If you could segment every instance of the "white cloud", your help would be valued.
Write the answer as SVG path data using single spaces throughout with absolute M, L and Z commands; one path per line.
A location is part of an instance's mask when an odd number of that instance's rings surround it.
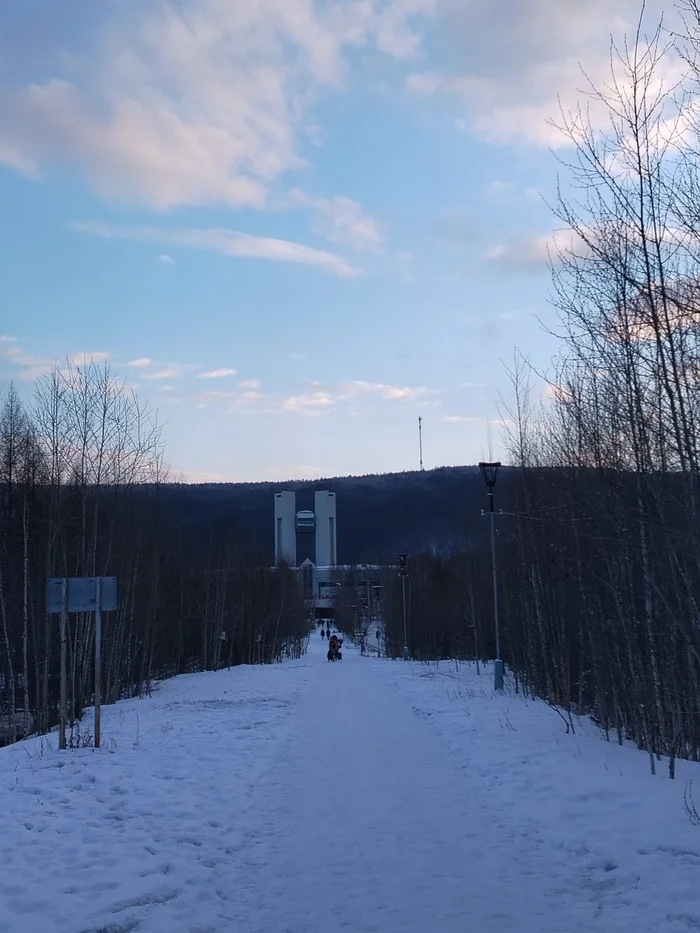
M 56 360 L 44 357 L 38 357 L 28 353 L 20 343 L 18 338 L 8 335 L 1 335 L 0 340 L 0 358 L 5 361 L 11 372 L 11 378 L 24 382 L 32 382 L 49 372 Z
M 314 391 L 288 397 L 282 400 L 282 411 L 316 415 L 334 410 L 341 402 L 356 401 L 364 397 L 373 397 L 388 401 L 404 400 L 409 401 L 416 401 L 436 394 L 436 390 L 425 387 L 403 387 L 380 383 L 373 383 L 361 380 L 357 380 L 333 387 L 326 387 L 314 382 L 310 383 Z
M 358 407 L 364 401 L 382 400 L 388 403 L 409 402 L 420 405 L 427 399 L 434 399 L 440 394 L 437 390 L 421 387 L 394 386 L 389 384 L 357 380 L 338 385 L 325 385 L 317 381 L 305 380 L 309 390 L 288 395 L 261 391 L 259 380 L 243 380 L 237 383 L 236 390 L 223 390 L 213 389 L 195 394 L 191 400 L 197 407 L 207 408 L 214 405 L 231 414 L 251 412 L 257 414 L 289 414 L 318 416 L 343 408 L 348 411 L 348 406 Z
M 102 196 L 144 204 L 161 210 L 181 205 L 224 204 L 232 207 L 264 205 L 271 185 L 287 172 L 303 165 L 298 138 L 315 125 L 310 113 L 320 93 L 342 90 L 348 73 L 347 51 L 359 47 L 372 48 L 395 58 L 415 57 L 420 45 L 419 25 L 435 11 L 436 0 L 263 0 L 236 2 L 221 0 L 125 0 L 117 5 L 105 4 L 92 21 L 100 25 L 90 34 L 78 5 L 64 5 L 62 35 L 75 35 L 76 48 L 49 47 L 41 60 L 9 54 L 22 44 L 21 24 L 10 23 L 2 38 L 7 46 L 0 54 L 14 69 L 0 94 L 0 162 L 30 176 L 56 164 L 71 164 Z
M 337 402 L 337 398 L 328 392 L 318 391 L 299 395 L 289 396 L 283 400 L 281 407 L 283 412 L 291 412 L 303 414 L 311 414 L 316 415 L 331 410 Z
M 158 261 L 163 265 L 168 266 L 172 266 L 176 264 L 175 260 L 170 256 L 166 254 L 163 254 L 158 257 Z
M 471 423 L 479 421 L 480 419 L 474 417 L 468 416 L 451 415 L 449 416 L 445 416 L 442 420 L 448 423 Z
M 180 470 L 175 472 L 171 478 L 171 481 L 176 483 L 191 484 L 222 483 L 232 481 L 222 474 L 212 473 L 196 470 Z
M 436 392 L 426 387 L 400 387 L 379 383 L 372 383 L 364 381 L 353 381 L 341 387 L 340 392 L 344 397 L 354 397 L 360 395 L 376 395 L 387 400 L 401 399 L 414 400 Z
M 146 242 L 155 242 L 217 252 L 227 256 L 242 258 L 246 257 L 272 261 L 295 263 L 317 267 L 335 276 L 350 277 L 360 274 L 361 270 L 352 267 L 336 254 L 316 249 L 291 241 L 251 235 L 227 229 L 167 228 L 147 226 L 120 227 L 98 222 L 74 222 L 71 227 L 79 232 L 108 239 L 125 239 Z
M 293 189 L 289 195 L 289 203 L 293 206 L 304 206 L 314 209 L 320 217 L 319 229 L 329 241 L 348 246 L 357 251 L 364 252 L 379 252 L 382 247 L 382 237 L 377 220 L 364 212 L 360 205 L 352 199 L 342 196 L 327 198 L 313 196 L 299 189 Z
M 92 363 L 105 362 L 109 357 L 109 353 L 105 351 L 94 351 L 90 352 L 86 351 L 82 351 L 71 355 L 71 362 L 77 365 L 81 365 L 92 362 Z
M 149 357 L 140 357 L 123 364 L 126 367 L 136 370 L 142 380 L 161 381 L 172 379 L 179 379 L 187 373 L 198 368 L 196 364 L 182 363 L 157 363 Z M 164 391 L 170 390 L 170 386 L 162 386 L 159 390 Z
M 151 366 L 153 362 L 150 358 L 146 357 L 142 357 L 130 361 L 125 364 L 128 368 L 142 369 Z
M 18 147 L 7 142 L 0 141 L 0 164 L 14 169 L 27 178 L 37 179 L 39 176 L 38 168 L 34 160 L 23 153 Z
M 408 89 L 424 98 L 443 93 L 455 100 L 461 113 L 458 124 L 485 140 L 501 144 L 516 142 L 558 147 L 567 141 L 549 121 L 559 118 L 561 103 L 565 110 L 573 108 L 587 86 L 586 74 L 598 86 L 608 77 L 610 62 L 610 34 L 619 39 L 635 30 L 641 6 L 637 0 L 537 0 L 505 0 L 502 4 L 485 3 L 481 0 L 442 0 L 442 33 L 450 53 L 445 59 L 465 63 L 448 74 L 429 70 L 413 72 L 406 81 Z M 648 0 L 646 22 L 652 33 L 662 8 L 661 0 Z M 603 120 L 605 112 L 588 99 L 593 120 Z M 675 83 L 676 65 L 671 57 L 666 65 L 671 85 Z M 670 26 L 675 11 L 667 9 L 666 26 Z
M 154 370 L 142 373 L 142 378 L 149 380 L 158 381 L 181 378 L 186 372 L 196 368 L 193 364 L 166 364 L 164 367 Z
M 13 370 L 12 377 L 23 382 L 32 382 L 51 371 L 60 361 L 55 358 L 32 355 L 26 351 L 17 338 L 8 336 L 0 336 L 0 355 Z M 68 353 L 63 359 L 77 366 L 83 366 L 87 364 L 105 362 L 110 356 L 106 351 L 80 351 Z
M 489 261 L 514 267 L 543 266 L 548 260 L 551 254 L 552 246 L 551 237 L 544 235 L 533 235 L 493 246 L 482 252 L 482 258 Z
M 580 254 L 585 248 L 583 242 L 572 234 L 564 232 L 555 232 L 547 234 L 533 234 L 517 238 L 492 246 L 482 253 L 482 259 L 498 265 L 505 270 L 516 272 L 536 272 L 545 270 L 549 262 L 556 264 L 560 253 L 575 250 Z
M 240 391 L 210 390 L 200 393 L 194 398 L 195 407 L 209 408 L 211 405 L 224 403 L 225 410 L 232 412 L 242 412 L 250 410 L 260 414 L 274 410 L 270 403 L 271 398 L 256 390 Z
M 220 368 L 198 373 L 196 378 L 203 379 L 216 379 L 228 377 L 236 375 L 237 371 L 232 368 Z

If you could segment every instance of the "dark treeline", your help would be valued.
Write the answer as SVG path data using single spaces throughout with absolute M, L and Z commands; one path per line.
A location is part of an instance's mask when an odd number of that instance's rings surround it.
M 235 513 L 237 521 L 251 542 L 271 559 L 274 551 L 274 530 L 273 507 L 274 493 L 284 489 L 297 491 L 297 509 L 313 508 L 313 492 L 317 489 L 329 489 L 337 494 L 338 526 L 338 558 L 341 563 L 380 563 L 392 558 L 401 551 L 448 554 L 464 550 L 474 542 L 474 529 L 464 518 L 482 505 L 483 483 L 480 473 L 474 466 L 451 466 L 422 471 L 328 478 L 315 481 L 292 481 L 281 483 L 232 483 L 184 485 L 177 487 L 183 513 L 195 528 L 223 510 Z M 506 478 L 501 489 L 502 500 L 509 501 Z
M 700 46 L 700 4 L 690 0 L 683 4 L 688 35 L 665 47 L 662 30 L 613 50 L 613 72 L 603 91 L 591 90 L 594 107 L 561 118 L 573 154 L 564 169 L 576 197 L 560 196 L 557 213 L 568 234 L 553 261 L 554 301 L 560 315 L 563 344 L 551 383 L 551 399 L 540 410 L 531 405 L 527 361 L 515 358 L 510 445 L 518 479 L 510 527 L 497 520 L 504 658 L 513 670 L 518 686 L 573 712 L 591 714 L 618 742 L 629 738 L 648 751 L 652 768 L 660 755 L 668 757 L 672 776 L 676 757 L 700 758 L 700 268 L 700 153 L 698 117 L 698 50 Z M 483 549 L 468 556 L 414 559 L 410 568 L 411 648 L 417 657 L 494 657 L 488 529 L 483 528 Z M 394 575 L 387 581 L 385 602 L 391 650 L 398 656 L 402 633 L 400 582 Z M 686 63 L 685 80 L 670 89 L 663 85 L 671 56 Z M 588 115 L 608 113 L 608 131 L 592 126 Z
M 0 742 L 35 729 L 45 731 L 57 722 L 59 677 L 58 617 L 45 614 L 46 577 L 117 575 L 119 590 L 119 611 L 105 614 L 103 625 L 103 695 L 108 703 L 149 690 L 152 680 L 178 673 L 244 663 L 268 662 L 302 650 L 306 629 L 303 601 L 289 571 L 269 571 L 269 558 L 253 550 L 232 515 L 224 511 L 200 521 L 195 528 L 174 487 L 163 483 L 161 431 L 151 412 L 103 367 L 86 360 L 81 366 L 70 363 L 39 382 L 33 402 L 24 407 L 11 386 L 0 404 Z M 93 696 L 94 627 L 92 614 L 70 614 L 68 634 L 68 699 L 72 718 L 76 720 Z

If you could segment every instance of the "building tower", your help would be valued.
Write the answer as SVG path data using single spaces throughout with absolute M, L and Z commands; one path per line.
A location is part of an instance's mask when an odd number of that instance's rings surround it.
M 328 491 L 316 491 L 314 499 L 315 503 L 316 537 L 315 545 L 316 559 L 316 566 L 335 566 L 337 562 L 336 506 L 336 494 Z
M 274 506 L 275 528 L 275 564 L 279 565 L 283 561 L 287 561 L 291 567 L 296 567 L 296 495 L 294 491 L 284 491 L 275 494 Z

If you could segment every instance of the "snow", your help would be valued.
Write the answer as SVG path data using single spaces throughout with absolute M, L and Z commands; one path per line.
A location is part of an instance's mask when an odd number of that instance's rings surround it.
M 56 735 L 0 749 L 3 870 L 0 874 L 0 933 L 396 933 L 488 933 L 510 929 L 519 933 L 678 933 L 700 929 L 700 831 L 684 814 L 683 791 L 700 766 L 679 761 L 677 781 L 668 780 L 663 762 L 658 777 L 650 776 L 647 755 L 605 741 L 592 724 L 576 720 L 576 735 L 566 735 L 562 719 L 546 705 L 511 694 L 493 695 L 490 671 L 479 676 L 471 665 L 423 665 L 361 657 L 347 643 L 342 663 L 326 662 L 327 643 L 314 633 L 306 658 L 281 665 L 182 676 L 162 684 L 152 697 L 103 708 L 103 748 L 56 751 Z

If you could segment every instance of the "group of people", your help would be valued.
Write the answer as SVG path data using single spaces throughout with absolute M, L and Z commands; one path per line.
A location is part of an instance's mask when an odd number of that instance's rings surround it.
M 337 635 L 331 633 L 330 626 L 327 630 L 323 629 L 321 631 L 321 635 L 322 639 L 328 638 L 329 644 L 329 648 L 331 644 L 335 644 L 338 648 L 342 646 L 343 642 L 343 639 Z
M 327 628 L 322 624 L 320 635 L 323 640 L 328 639 L 328 660 L 339 660 L 342 656 L 340 652 L 343 643 L 343 639 L 336 634 L 332 633 L 330 624 L 328 624 Z
M 342 656 L 340 650 L 342 646 L 342 638 L 339 638 L 337 635 L 333 634 L 329 638 L 328 651 L 327 655 L 329 660 L 340 660 Z

